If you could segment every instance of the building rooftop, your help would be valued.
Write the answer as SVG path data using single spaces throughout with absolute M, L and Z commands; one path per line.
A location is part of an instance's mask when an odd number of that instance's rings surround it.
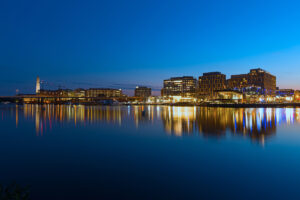
M 122 89 L 108 88 L 90 88 L 87 90 L 120 90 Z
M 144 86 L 136 86 L 136 89 L 140 88 L 141 89 L 152 89 L 150 87 Z
M 254 71 L 259 72 L 267 72 L 261 68 L 253 68 L 255 69 L 250 69 L 250 72 Z
M 188 79 L 196 79 L 192 76 L 183 76 L 181 77 L 172 77 L 168 79 L 163 80 L 165 81 L 177 80 Z
M 203 76 L 216 75 L 220 75 L 222 73 L 220 72 L 206 72 L 208 73 L 203 73 Z

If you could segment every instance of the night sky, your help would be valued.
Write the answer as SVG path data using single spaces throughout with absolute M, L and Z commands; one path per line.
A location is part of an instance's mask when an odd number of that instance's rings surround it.
M 143 85 L 152 87 L 158 91 L 162 86 L 163 80 L 173 76 L 189 75 L 197 77 L 204 72 L 215 71 L 220 71 L 226 74 L 228 79 L 231 74 L 248 73 L 250 69 L 260 67 L 277 76 L 277 85 L 281 88 L 289 88 L 300 89 L 300 4 L 296 1 L 228 0 L 186 1 L 125 0 L 121 1 L 107 0 L 84 1 L 42 0 L 33 1 L 27 0 L 2 0 L 0 4 L 0 95 L 14 95 L 17 88 L 22 93 L 34 93 L 36 75 L 44 81 L 44 89 L 105 87 L 120 88 L 124 89 L 127 93 L 137 85 Z

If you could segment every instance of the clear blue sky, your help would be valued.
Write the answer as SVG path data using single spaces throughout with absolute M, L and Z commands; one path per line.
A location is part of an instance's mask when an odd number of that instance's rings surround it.
M 34 92 L 35 79 L 38 74 L 42 80 L 48 81 L 48 88 L 54 88 L 60 85 L 67 88 L 110 87 L 129 89 L 137 85 L 146 85 L 157 89 L 161 88 L 163 79 L 173 76 L 190 75 L 197 77 L 204 72 L 215 71 L 220 71 L 226 74 L 229 79 L 230 74 L 247 73 L 252 68 L 261 67 L 277 76 L 277 85 L 282 88 L 291 88 L 300 89 L 300 5 L 297 1 L 227 0 L 188 1 L 124 0 L 91 1 L 61 0 L 38 1 L 25 0 L 9 0 L 0 2 L 0 95 L 9 95 L 14 94 L 17 87 L 22 92 Z

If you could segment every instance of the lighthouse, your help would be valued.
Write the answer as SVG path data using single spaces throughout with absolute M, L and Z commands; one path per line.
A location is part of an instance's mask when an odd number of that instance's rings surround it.
M 39 94 L 40 92 L 40 79 L 37 75 L 36 84 L 36 94 Z

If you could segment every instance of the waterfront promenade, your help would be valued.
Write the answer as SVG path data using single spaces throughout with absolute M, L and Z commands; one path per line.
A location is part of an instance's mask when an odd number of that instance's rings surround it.
M 216 103 L 212 102 L 192 103 L 187 102 L 187 103 L 182 102 L 176 103 L 148 103 L 138 102 L 140 103 L 133 102 L 129 102 L 125 101 L 121 102 L 107 101 L 112 99 L 106 98 L 80 97 L 48 97 L 26 96 L 27 97 L 21 96 L 0 96 L 0 103 L 5 103 L 6 104 L 10 103 L 25 104 L 24 99 L 29 98 L 33 99 L 33 101 L 29 103 L 38 104 L 68 104 L 73 105 L 71 104 L 96 105 L 112 105 L 110 106 L 117 105 L 156 105 L 179 106 L 189 106 L 212 107 L 218 107 L 241 108 L 265 108 L 272 107 L 270 108 L 283 107 L 300 107 L 300 102 L 282 103 L 275 103 L 277 102 L 271 103 Z M 46 101 L 50 99 L 55 101 L 48 103 Z M 68 99 L 67 101 L 63 99 Z

